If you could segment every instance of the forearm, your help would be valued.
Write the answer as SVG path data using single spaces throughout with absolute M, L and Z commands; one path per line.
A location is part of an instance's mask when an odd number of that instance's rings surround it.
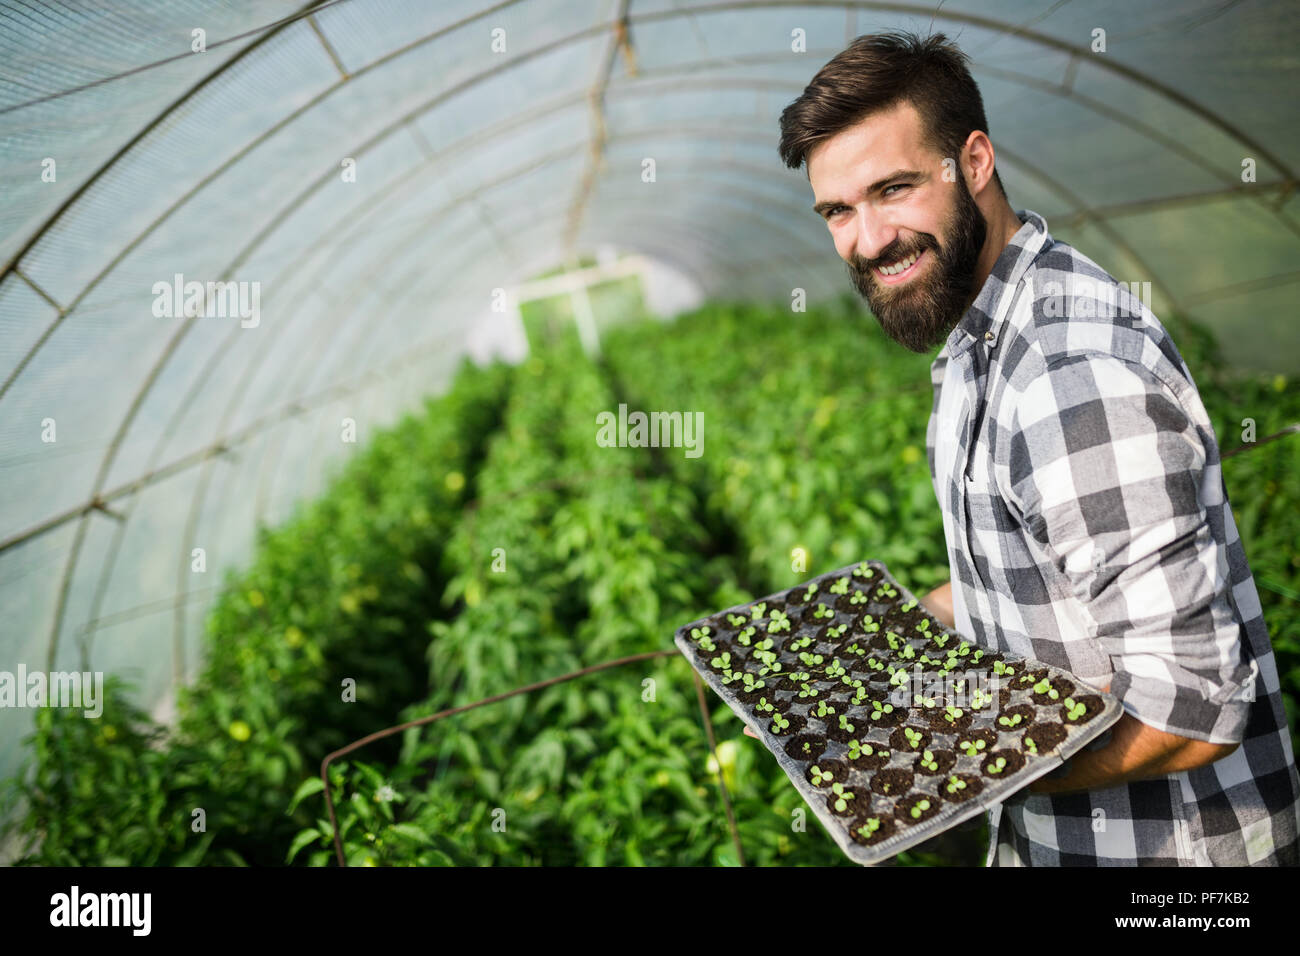
M 935 588 L 920 598 L 920 603 L 944 624 L 949 629 L 955 628 L 951 581 Z
M 1041 778 L 1028 787 L 1030 793 L 1065 793 L 1104 788 L 1135 780 L 1148 779 L 1199 767 L 1220 759 L 1235 750 L 1237 745 L 1216 744 L 1170 734 L 1152 727 L 1125 712 L 1111 729 L 1109 742 L 1092 750 L 1085 749 L 1066 761 L 1061 776 L 1051 775 L 1051 779 Z

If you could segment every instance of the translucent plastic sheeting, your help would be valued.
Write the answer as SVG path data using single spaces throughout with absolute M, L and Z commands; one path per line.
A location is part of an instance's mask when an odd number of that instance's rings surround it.
M 958 0 L 942 3 L 774 3 L 601 0 L 226 2 L 139 0 L 85 4 L 0 2 L 0 482 L 0 668 L 58 666 L 112 670 L 137 678 L 143 703 L 165 710 L 199 665 L 200 625 L 223 569 L 247 561 L 258 521 L 274 522 L 321 485 L 350 447 L 330 438 L 345 413 L 369 433 L 446 384 L 460 356 L 518 349 L 518 326 L 488 309 L 491 293 L 607 245 L 643 253 L 688 275 L 707 296 L 787 298 L 798 287 L 814 302 L 849 288 L 802 173 L 782 168 L 776 152 L 779 114 L 822 64 L 862 32 L 939 29 L 962 44 L 983 92 L 1002 177 L 1015 207 L 1039 210 L 1053 229 L 1123 280 L 1150 281 L 1157 314 L 1181 310 L 1218 330 L 1227 358 L 1242 365 L 1294 373 L 1300 348 L 1296 318 L 1300 203 L 1292 194 L 1300 128 L 1288 91 L 1294 83 L 1300 8 L 1282 1 L 1133 4 L 1124 0 Z M 257 317 L 158 315 L 155 285 L 177 277 L 258 290 Z M 0 712 L 0 740 L 13 742 L 26 731 L 26 711 Z M 202 583 L 183 572 L 201 537 L 211 566 Z M 17 748 L 5 744 L 0 775 L 10 771 Z

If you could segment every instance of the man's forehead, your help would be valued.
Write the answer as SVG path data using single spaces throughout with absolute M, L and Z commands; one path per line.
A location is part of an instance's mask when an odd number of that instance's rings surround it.
M 827 190 L 869 181 L 900 166 L 918 169 L 925 151 L 920 116 L 911 104 L 904 102 L 884 111 L 874 113 L 833 137 L 820 143 L 809 153 L 807 167 L 810 183 L 816 188 L 821 180 Z

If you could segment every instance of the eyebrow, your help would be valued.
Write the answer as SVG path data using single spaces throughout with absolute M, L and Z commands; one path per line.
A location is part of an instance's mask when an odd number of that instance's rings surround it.
M 914 184 L 925 180 L 925 174 L 917 170 L 898 169 L 873 183 L 861 192 L 861 196 L 868 196 L 879 192 L 890 185 L 903 183 Z M 826 211 L 837 206 L 843 205 L 847 206 L 852 204 L 838 200 L 824 200 L 816 203 L 812 208 L 814 212 L 823 218 Z

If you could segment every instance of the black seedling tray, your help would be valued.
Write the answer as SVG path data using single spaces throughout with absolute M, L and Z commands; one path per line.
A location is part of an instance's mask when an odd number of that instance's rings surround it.
M 845 853 L 861 865 L 878 863 L 990 808 L 1054 769 L 1120 718 L 1120 701 L 1058 668 L 979 647 L 942 625 L 879 562 L 867 561 L 819 576 L 795 587 L 679 627 L 674 641 L 712 689 L 755 731 Z M 852 792 L 842 815 L 829 802 Z M 1026 749 L 1024 738 L 1037 735 L 1036 752 Z M 989 772 L 998 756 L 1005 761 L 1000 773 Z M 1075 718 L 1067 719 L 1066 699 L 1074 705 Z M 749 689 L 745 675 L 765 686 Z M 828 716 L 818 704 L 836 708 Z M 778 714 L 788 727 L 773 723 Z

